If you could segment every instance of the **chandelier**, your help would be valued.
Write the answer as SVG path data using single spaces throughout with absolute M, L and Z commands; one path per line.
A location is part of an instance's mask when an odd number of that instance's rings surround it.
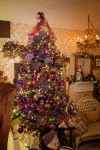
M 90 19 L 89 14 L 88 17 L 88 29 L 85 30 L 85 33 L 84 40 L 83 40 L 78 37 L 78 41 L 76 42 L 77 44 L 77 46 L 80 50 L 93 48 L 100 47 L 100 39 L 99 38 L 100 32 L 99 32 L 94 28 Z

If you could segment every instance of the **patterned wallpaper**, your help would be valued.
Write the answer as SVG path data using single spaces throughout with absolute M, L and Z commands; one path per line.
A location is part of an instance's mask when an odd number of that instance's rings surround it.
M 76 50 L 77 52 L 76 44 L 77 38 L 80 37 L 82 38 L 84 36 L 83 31 L 67 29 L 56 28 L 52 28 L 53 31 L 55 35 L 56 39 L 56 44 L 55 42 L 58 51 L 60 51 L 69 57 L 70 57 L 69 74 L 69 75 L 74 74 L 75 62 L 74 58 L 73 53 L 75 53 Z M 3 45 L 5 42 L 6 41 L 12 40 L 18 42 L 19 44 L 23 44 L 25 45 L 27 44 L 27 40 L 28 38 L 27 34 L 32 32 L 34 26 L 25 24 L 17 24 L 11 23 L 11 38 L 9 39 L 1 38 L 0 41 L 0 50 L 1 50 Z M 19 58 L 13 59 L 3 58 L 3 55 L 1 51 L 0 60 L 0 70 L 2 70 L 4 71 L 4 75 L 7 75 L 8 77 L 9 82 L 12 82 L 12 80 L 14 77 L 14 62 L 19 62 L 20 60 Z M 100 70 L 93 70 L 94 75 L 96 75 L 99 80 L 100 78 Z M 95 51 L 90 52 L 95 55 L 96 54 L 100 55 L 100 53 L 97 49 L 96 53 Z

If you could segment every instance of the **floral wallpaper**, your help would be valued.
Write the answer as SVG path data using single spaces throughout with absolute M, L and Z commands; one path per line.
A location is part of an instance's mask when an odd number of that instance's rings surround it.
M 81 38 L 84 36 L 84 32 L 79 30 L 64 29 L 58 28 L 52 28 L 52 30 L 54 33 L 56 39 L 55 43 L 57 48 L 57 51 L 59 51 L 63 54 L 68 56 L 70 58 L 69 71 L 69 76 L 73 74 L 74 74 L 75 70 L 75 59 L 73 55 L 77 50 L 76 44 L 78 37 L 82 37 Z M 5 39 L 7 38 L 0 38 L 0 52 L 2 49 L 2 47 L 5 42 L 11 40 L 9 41 L 14 41 L 20 43 L 18 44 L 26 45 L 28 40 L 28 33 L 31 33 L 34 27 L 33 25 L 22 24 L 18 23 L 18 24 L 11 23 L 11 38 Z M 2 70 L 4 71 L 4 75 L 8 76 L 8 80 L 9 82 L 13 82 L 14 74 L 14 63 L 20 61 L 20 58 L 12 59 L 4 58 L 2 53 L 1 51 L 0 60 L 0 70 Z M 94 76 L 95 74 L 100 81 L 100 71 L 98 68 L 97 70 L 93 70 Z M 100 50 L 91 50 L 91 52 L 90 53 L 94 55 L 98 55 L 100 54 Z

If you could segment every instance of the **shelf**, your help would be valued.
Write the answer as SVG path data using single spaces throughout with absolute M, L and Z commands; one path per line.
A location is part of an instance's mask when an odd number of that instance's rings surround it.
M 98 81 L 91 81 L 93 82 L 89 81 L 84 81 L 86 82 L 76 82 L 75 85 L 74 92 L 84 92 L 93 91 L 93 88 L 94 84 Z

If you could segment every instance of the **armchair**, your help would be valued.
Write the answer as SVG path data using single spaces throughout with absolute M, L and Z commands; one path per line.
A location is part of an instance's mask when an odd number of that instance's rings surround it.
M 87 96 L 83 98 L 78 101 L 77 106 L 78 112 L 81 117 L 82 120 L 85 126 L 85 129 L 82 134 L 78 137 L 77 138 L 76 140 L 77 146 L 78 149 L 82 143 L 92 141 L 99 139 L 100 141 L 100 108 L 99 103 L 96 99 L 91 96 Z

